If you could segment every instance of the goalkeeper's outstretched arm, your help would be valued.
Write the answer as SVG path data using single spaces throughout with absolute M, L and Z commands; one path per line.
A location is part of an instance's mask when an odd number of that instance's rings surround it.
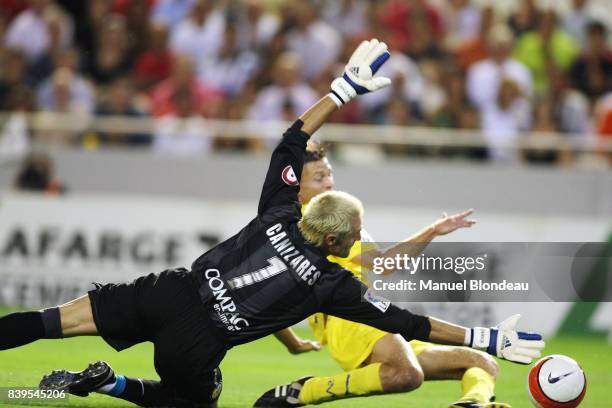
M 272 154 L 270 164 L 261 194 L 258 211 L 260 217 L 279 212 L 270 210 L 283 205 L 298 203 L 299 183 L 303 166 L 307 140 L 328 118 L 334 111 L 358 95 L 370 92 L 388 86 L 392 82 L 387 78 L 373 76 L 390 56 L 386 44 L 374 39 L 369 41 L 363 41 L 353 54 L 345 68 L 343 75 L 332 82 L 330 93 L 321 99 L 305 112 L 285 133 L 281 141 Z
M 482 350 L 494 356 L 518 363 L 530 364 L 532 360 L 541 356 L 541 351 L 545 345 L 541 335 L 534 333 L 529 333 L 515 330 L 520 317 L 519 313 L 506 319 L 495 327 L 489 328 L 478 327 L 467 328 L 449 323 L 432 317 L 428 317 L 431 328 L 429 340 L 437 343 L 457 345 L 463 345 Z
M 391 303 L 379 297 L 370 289 L 347 271 L 345 278 L 338 283 L 331 296 L 321 310 L 324 313 L 360 323 L 366 324 L 387 332 L 397 333 L 409 341 L 414 339 L 449 345 L 463 345 L 483 351 L 500 358 L 519 363 L 528 364 L 535 358 L 539 357 L 545 345 L 540 334 L 517 331 L 516 328 L 520 315 L 515 315 L 505 320 L 495 327 L 489 328 L 479 327 L 469 328 L 454 324 L 432 317 L 414 314 Z

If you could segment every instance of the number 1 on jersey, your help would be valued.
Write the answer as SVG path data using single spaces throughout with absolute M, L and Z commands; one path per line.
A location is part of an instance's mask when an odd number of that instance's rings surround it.
M 268 259 L 267 258 L 268 266 L 253 272 L 245 274 L 235 278 L 233 278 L 228 281 L 228 285 L 233 289 L 237 289 L 257 283 L 281 273 L 287 270 L 286 264 L 277 257 L 272 257 Z

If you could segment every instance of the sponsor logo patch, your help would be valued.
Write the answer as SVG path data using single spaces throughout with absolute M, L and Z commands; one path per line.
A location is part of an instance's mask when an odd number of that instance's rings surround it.
M 365 292 L 364 297 L 364 299 L 380 310 L 384 313 L 389 308 L 390 304 L 390 302 L 383 298 L 375 294 L 369 289 Z
M 216 312 L 220 321 L 225 325 L 228 331 L 238 331 L 250 326 L 249 321 L 240 315 L 230 293 L 225 286 L 225 282 L 221 277 L 219 269 L 207 269 L 205 273 L 205 277 L 216 302 L 213 306 L 213 308 Z

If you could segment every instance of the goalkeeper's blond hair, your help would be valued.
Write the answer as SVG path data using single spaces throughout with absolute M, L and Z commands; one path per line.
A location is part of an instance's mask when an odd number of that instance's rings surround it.
M 304 211 L 302 219 L 299 221 L 298 226 L 306 241 L 316 246 L 322 247 L 326 236 L 333 233 L 337 235 L 339 239 L 344 240 L 346 236 L 354 232 L 352 224 L 354 219 L 363 215 L 363 206 L 360 200 L 352 195 L 341 191 L 328 191 L 317 196 L 311 200 Z

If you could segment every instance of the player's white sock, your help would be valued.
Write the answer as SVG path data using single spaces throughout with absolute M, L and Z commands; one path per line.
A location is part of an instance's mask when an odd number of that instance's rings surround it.
M 96 392 L 104 394 L 108 394 L 115 386 L 117 382 L 116 378 L 115 381 L 111 383 L 105 385 L 101 387 L 94 391 Z
M 114 381 L 104 385 L 93 392 L 104 394 L 117 396 L 121 394 L 125 390 L 126 382 L 126 378 L 121 375 L 117 375 L 114 380 Z

